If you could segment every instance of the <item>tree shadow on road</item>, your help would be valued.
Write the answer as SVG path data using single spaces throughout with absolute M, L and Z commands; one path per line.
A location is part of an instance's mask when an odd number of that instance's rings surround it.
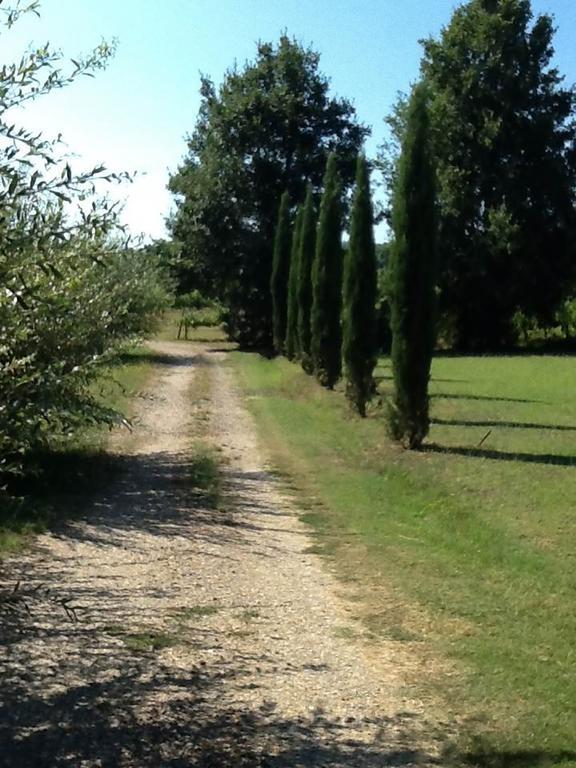
M 169 666 L 153 653 L 135 654 L 94 628 L 67 627 L 64 621 L 46 632 L 45 641 L 66 643 L 69 633 L 81 631 L 81 657 L 61 655 L 58 661 L 44 657 L 38 644 L 27 644 L 28 634 L 41 630 L 22 627 L 19 664 L 5 664 L 0 691 L 0 765 L 4 768 L 56 768 L 60 766 L 99 766 L 103 768 L 142 768 L 149 766 L 216 768 L 293 768 L 297 766 L 363 767 L 428 765 L 437 764 L 433 755 L 414 749 L 413 716 L 409 712 L 358 723 L 354 718 L 330 719 L 320 710 L 310 712 L 302 705 L 303 716 L 287 717 L 277 714 L 275 701 L 265 701 L 255 708 L 242 703 L 243 689 L 258 687 L 258 676 L 248 674 L 243 663 L 267 660 L 238 658 L 232 663 L 200 663 L 190 670 Z M 352 731 L 358 725 L 370 728 L 370 738 L 359 740 Z M 225 685 L 229 701 L 238 698 L 238 705 L 222 705 L 221 697 Z M 266 674 L 265 664 L 259 675 Z M 292 668 L 287 674 L 299 672 Z

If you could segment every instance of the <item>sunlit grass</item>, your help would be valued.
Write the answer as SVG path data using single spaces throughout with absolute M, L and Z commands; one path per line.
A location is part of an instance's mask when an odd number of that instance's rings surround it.
M 178 333 L 180 321 L 182 317 L 182 311 L 177 309 L 167 310 L 164 315 L 160 328 L 156 336 L 157 339 L 164 341 L 180 341 L 215 343 L 223 343 L 228 341 L 227 337 L 221 325 L 217 323 L 217 315 L 216 310 L 209 308 L 195 311 L 200 320 L 203 316 L 210 325 L 189 328 L 187 340 L 182 336 L 180 340 L 178 338 Z
M 572 385 L 575 364 L 570 357 L 442 358 L 435 360 L 431 385 L 433 423 L 426 452 L 409 453 L 388 442 L 381 410 L 375 408 L 367 421 L 351 416 L 340 393 L 324 392 L 295 366 L 283 360 L 267 361 L 255 355 L 234 355 L 240 379 L 278 469 L 300 489 L 302 502 L 315 500 L 306 519 L 316 528 L 319 543 L 345 579 L 353 581 L 363 595 L 370 632 L 420 640 L 420 647 L 440 660 L 434 686 L 469 724 L 464 730 L 481 734 L 489 757 L 471 758 L 470 765 L 576 765 L 576 678 L 574 674 L 576 630 L 574 548 L 576 528 L 576 391 Z M 378 370 L 382 397 L 391 391 L 389 362 L 383 359 Z

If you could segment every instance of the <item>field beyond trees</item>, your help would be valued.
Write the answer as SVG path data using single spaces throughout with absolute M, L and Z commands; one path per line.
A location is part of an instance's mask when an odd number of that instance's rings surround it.
M 571 357 L 440 357 L 434 361 L 430 390 L 432 423 L 429 441 L 423 453 L 404 452 L 386 439 L 378 410 L 366 421 L 351 417 L 340 394 L 322 391 L 298 369 L 281 359 L 271 361 L 252 355 L 236 355 L 235 365 L 277 469 L 289 480 L 304 503 L 311 499 L 308 520 L 317 530 L 319 548 L 332 559 L 341 577 L 357 591 L 360 611 L 372 633 L 405 643 L 429 661 L 430 679 L 422 682 L 452 706 L 465 735 L 476 741 L 469 764 L 492 766 L 576 765 L 574 652 L 576 580 L 573 569 L 576 489 L 576 397 L 571 386 L 574 362 Z M 382 358 L 377 371 L 380 393 L 388 394 L 391 386 L 390 363 Z

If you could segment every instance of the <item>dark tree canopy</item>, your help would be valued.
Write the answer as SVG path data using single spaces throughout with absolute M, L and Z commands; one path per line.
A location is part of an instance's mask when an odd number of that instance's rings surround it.
M 551 64 L 554 27 L 549 16 L 532 17 L 530 0 L 474 0 L 457 9 L 449 25 L 443 30 L 439 40 L 425 40 L 422 72 L 429 88 L 441 214 L 442 269 L 442 306 L 454 318 L 457 341 L 462 348 L 495 347 L 508 339 L 513 312 L 518 308 L 544 321 L 549 320 L 574 274 L 576 162 L 575 91 L 562 86 L 562 78 Z
M 271 287 L 273 311 L 273 340 L 275 350 L 279 353 L 283 352 L 286 335 L 288 285 L 290 266 L 291 235 L 290 230 L 290 205 L 288 193 L 286 191 L 281 198 L 274 243 L 273 262 L 271 282 Z
M 298 329 L 298 284 L 300 269 L 301 240 L 303 217 L 303 207 L 301 206 L 298 210 L 296 215 L 292 234 L 290 263 L 287 300 L 287 314 L 286 337 L 284 346 L 286 357 L 291 360 L 297 357 L 300 352 Z
M 373 387 L 373 372 L 377 359 L 376 309 L 377 291 L 377 278 L 376 255 L 373 228 L 373 212 L 371 199 L 368 164 L 364 155 L 358 157 L 356 184 L 351 215 L 350 239 L 344 262 L 342 327 L 343 339 L 342 354 L 345 372 L 347 397 L 361 416 L 366 416 L 366 404 L 370 397 Z
M 308 186 L 303 212 L 300 245 L 298 281 L 298 336 L 302 365 L 307 372 L 311 372 L 311 359 L 310 355 L 311 335 L 312 277 L 312 266 L 315 254 L 316 232 L 316 219 L 312 187 Z
M 429 426 L 428 385 L 435 338 L 434 317 L 434 284 L 436 241 L 435 176 L 430 150 L 426 89 L 421 84 L 414 91 L 408 111 L 408 119 L 398 171 L 392 218 L 394 237 L 390 269 L 390 289 L 392 334 L 392 359 L 395 390 L 390 415 L 391 432 L 395 438 L 404 442 L 411 448 L 418 448 L 427 434 Z
M 327 156 L 332 150 L 337 152 L 344 186 L 353 181 L 355 158 L 368 130 L 357 122 L 354 107 L 346 100 L 332 97 L 329 92 L 329 82 L 319 69 L 319 54 L 283 35 L 277 44 L 259 43 L 255 61 L 228 71 L 218 90 L 208 78 L 202 78 L 202 103 L 196 126 L 188 142 L 188 155 L 170 183 L 170 188 L 177 197 L 177 210 L 171 222 L 173 236 L 182 243 L 182 263 L 194 279 L 220 296 L 229 306 L 231 333 L 238 340 L 251 343 L 269 343 L 272 332 L 272 314 L 270 284 L 274 232 L 280 196 L 286 190 L 293 202 L 303 201 L 307 183 L 319 194 Z
M 341 305 L 342 283 L 342 189 L 335 155 L 331 154 L 328 159 L 324 181 L 324 190 L 321 202 L 317 234 L 316 250 L 312 270 L 311 350 L 313 370 L 318 380 L 322 385 L 332 389 L 340 377 L 341 371 Z

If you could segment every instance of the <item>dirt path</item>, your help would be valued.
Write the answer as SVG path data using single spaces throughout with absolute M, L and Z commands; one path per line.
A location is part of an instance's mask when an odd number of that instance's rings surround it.
M 253 422 L 241 403 L 223 353 L 189 345 L 158 343 L 161 371 L 141 407 L 135 436 L 118 439 L 116 448 L 124 457 L 124 472 L 90 508 L 86 518 L 40 540 L 32 553 L 4 565 L 3 582 L 48 585 L 56 598 L 72 596 L 79 621 L 71 621 L 53 599 L 33 603 L 33 617 L 5 623 L 0 638 L 0 765 L 12 768 L 186 766 L 229 768 L 338 766 L 359 767 L 428 765 L 436 761 L 428 739 L 424 740 L 425 720 L 420 703 L 407 700 L 398 658 L 389 646 L 366 655 L 338 593 L 338 585 L 309 548 L 311 543 L 297 513 L 276 487 L 259 452 Z M 210 508 L 190 487 L 193 434 L 207 420 L 210 437 L 224 455 L 224 496 L 217 508 Z

